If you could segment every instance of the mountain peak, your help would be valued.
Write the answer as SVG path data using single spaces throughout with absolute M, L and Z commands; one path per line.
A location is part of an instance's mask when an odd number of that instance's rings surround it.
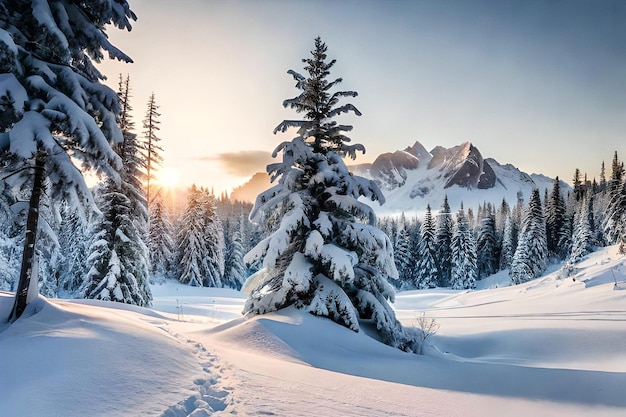
M 418 141 L 416 141 L 413 146 L 409 146 L 404 151 L 413 155 L 418 158 L 419 162 L 422 164 L 428 164 L 432 158 L 432 154 L 426 150 L 426 148 Z

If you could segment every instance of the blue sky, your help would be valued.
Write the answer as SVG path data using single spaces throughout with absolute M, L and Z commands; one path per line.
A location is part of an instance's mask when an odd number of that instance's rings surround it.
M 576 166 L 591 177 L 598 176 L 602 159 L 609 163 L 615 149 L 625 159 L 626 155 L 626 1 L 520 1 L 364 1 L 289 1 L 285 0 L 233 1 L 191 0 L 129 0 L 139 19 L 130 33 L 108 29 L 112 42 L 136 60 L 134 64 L 105 63 L 101 67 L 115 87 L 119 72 L 130 74 L 138 126 L 149 95 L 153 90 L 161 107 L 161 133 L 166 166 L 181 173 L 182 183 L 214 186 L 217 191 L 241 184 L 255 171 L 262 171 L 274 146 L 295 134 L 272 135 L 273 128 L 283 119 L 297 117 L 293 111 L 282 108 L 281 102 L 298 94 L 287 69 L 302 71 L 301 59 L 307 56 L 318 34 L 328 44 L 330 57 L 337 59 L 332 76 L 344 78 L 342 88 L 356 90 L 360 95 L 352 101 L 364 116 L 341 120 L 353 124 L 352 141 L 364 144 L 368 152 L 360 161 L 369 161 L 381 152 L 404 148 L 418 140 L 429 150 L 437 145 L 448 147 L 470 140 L 486 155 L 529 172 L 538 172 L 570 180 Z

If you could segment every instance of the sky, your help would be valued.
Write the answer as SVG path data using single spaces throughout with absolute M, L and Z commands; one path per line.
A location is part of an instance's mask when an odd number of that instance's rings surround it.
M 304 73 L 302 59 L 308 57 L 318 35 L 328 46 L 328 56 L 337 60 L 330 77 L 344 79 L 341 88 L 359 92 L 358 97 L 348 100 L 362 112 L 362 117 L 344 116 L 337 121 L 355 126 L 349 137 L 365 146 L 368 152 L 356 162 L 370 162 L 380 153 L 404 149 L 418 140 L 429 150 L 437 146 L 451 147 L 469 140 L 486 156 L 503 163 L 511 163 L 527 173 L 535 172 L 571 181 L 575 167 L 592 178 L 599 176 L 601 161 L 606 161 L 608 175 L 614 150 L 626 159 L 626 2 L 602 0 L 386 1 L 351 0 L 313 1 L 262 0 L 252 1 L 181 0 L 128 0 L 138 19 L 129 33 L 110 27 L 106 30 L 113 44 L 134 58 L 131 65 L 106 60 L 99 67 L 115 90 L 120 73 L 130 76 L 136 126 L 141 127 L 149 95 L 154 92 L 159 106 L 164 163 L 163 172 L 178 178 L 181 186 L 196 184 L 228 191 L 244 182 L 272 161 L 270 154 L 280 142 L 294 138 L 295 131 L 274 135 L 273 130 L 282 120 L 299 118 L 296 112 L 282 107 L 283 100 L 299 95 L 288 69 Z

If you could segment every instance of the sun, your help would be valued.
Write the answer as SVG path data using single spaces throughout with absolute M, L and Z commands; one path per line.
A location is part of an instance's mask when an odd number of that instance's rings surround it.
M 180 182 L 181 176 L 180 172 L 176 169 L 164 167 L 160 169 L 156 177 L 156 182 L 160 185 L 165 188 L 172 189 L 176 188 Z

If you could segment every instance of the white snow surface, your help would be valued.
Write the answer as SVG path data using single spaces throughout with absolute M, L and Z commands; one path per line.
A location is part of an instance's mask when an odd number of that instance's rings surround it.
M 505 271 L 479 282 L 476 291 L 422 290 L 398 293 L 394 307 L 404 325 L 414 324 L 422 313 L 438 322 L 441 329 L 430 339 L 423 356 L 408 354 L 382 344 L 368 336 L 366 324 L 358 334 L 324 319 L 291 308 L 263 316 L 241 317 L 245 296 L 233 290 L 190 287 L 170 282 L 153 288 L 154 308 L 148 309 L 107 302 L 38 298 L 15 324 L 0 323 L 0 416 L 262 416 L 626 416 L 626 291 L 615 289 L 614 280 L 626 282 L 626 259 L 613 246 L 586 256 L 567 278 L 555 265 L 543 277 L 511 288 Z M 0 317 L 7 317 L 12 304 L 12 294 L 0 292 Z

